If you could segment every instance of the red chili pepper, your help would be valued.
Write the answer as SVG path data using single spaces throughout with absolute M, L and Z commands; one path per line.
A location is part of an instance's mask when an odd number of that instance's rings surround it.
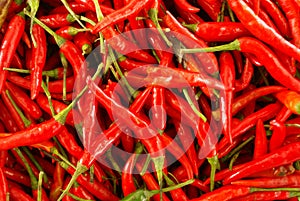
M 248 85 L 249 86 L 251 80 L 254 72 L 254 70 L 253 66 L 248 58 L 246 58 L 246 59 L 242 74 L 239 79 L 235 80 L 235 92 L 245 89 Z
M 299 104 L 300 100 L 300 96 L 297 92 L 293 91 L 284 90 L 286 91 L 279 92 L 275 94 L 274 94 L 276 98 L 280 101 L 290 110 L 294 113 L 296 114 L 300 114 L 300 106 Z
M 28 175 L 24 174 L 24 173 L 11 168 L 8 168 L 4 167 L 3 170 L 5 175 L 7 179 L 17 182 L 27 187 L 30 187 L 31 183 L 30 182 L 30 177 L 29 179 Z
M 21 87 L 26 89 L 30 89 L 30 80 L 26 78 L 22 77 L 18 75 L 8 73 L 10 74 L 7 75 L 7 79 L 13 83 Z M 48 84 L 48 89 L 50 93 L 63 93 L 63 80 L 61 79 L 62 80 L 58 80 L 50 81 Z M 68 92 L 72 92 L 74 88 L 74 83 L 75 81 L 73 76 L 69 77 L 67 77 L 66 82 L 66 91 Z
M 126 77 L 129 83 L 133 86 L 141 86 L 140 82 L 145 83 L 151 83 L 151 85 L 159 85 L 163 86 L 167 88 L 182 88 L 188 84 L 189 84 L 189 87 L 192 86 L 206 87 L 223 90 L 226 90 L 223 84 L 218 80 L 211 77 L 200 72 L 191 72 L 187 70 L 182 69 L 164 68 L 158 68 L 155 66 L 141 66 L 138 71 L 134 71 L 133 70 L 134 74 L 132 73 Z M 145 74 L 146 72 L 146 76 L 142 76 L 137 74 Z
M 76 140 L 72 134 L 65 128 L 63 128 L 61 132 L 56 136 L 58 140 L 61 144 L 67 151 L 70 154 L 78 159 L 82 156 L 83 152 L 83 150 L 78 144 Z
M 81 32 L 77 34 L 74 37 L 74 42 L 76 46 L 80 49 L 81 49 L 82 53 L 82 54 L 86 55 L 90 53 L 91 52 L 93 47 L 92 44 L 93 41 L 89 40 L 91 39 L 90 34 L 91 33 L 85 32 Z
M 65 174 L 65 170 L 58 164 L 60 163 L 56 163 L 55 168 L 55 170 L 53 176 L 54 179 L 50 189 L 50 194 L 49 199 L 52 201 L 56 201 L 59 196 L 61 192 L 61 190 L 63 186 L 64 178 Z
M 1 112 L 0 115 L 0 119 L 5 125 L 6 130 L 13 133 L 14 132 L 18 131 L 19 129 L 16 123 L 15 122 L 14 118 L 12 117 L 10 112 L 8 111 L 6 107 L 2 101 L 1 99 L 0 101 L 0 108 Z
M 225 86 L 226 89 L 233 89 L 227 91 L 221 92 L 222 94 L 220 100 L 220 104 L 221 120 L 224 131 L 224 134 L 231 144 L 232 140 L 232 110 L 233 96 L 233 92 L 235 77 L 235 67 L 233 58 L 230 53 L 226 52 L 222 52 L 220 56 L 220 77 Z
M 260 10 L 258 17 L 264 22 L 272 29 L 277 33 L 280 34 L 279 30 L 278 29 L 267 13 L 263 10 Z
M 217 0 L 197 0 L 197 4 L 206 12 L 213 21 L 217 21 L 219 13 L 221 10 L 221 1 Z
M 71 14 L 67 13 L 60 13 L 56 14 L 52 14 L 47 16 L 42 16 L 39 18 L 40 20 L 41 21 L 49 27 L 53 29 L 58 28 L 59 28 L 70 25 L 71 24 L 74 22 L 75 22 L 75 20 Z
M 6 177 L 4 173 L 4 171 L 2 167 L 0 169 L 0 182 L 1 186 L 0 193 L 0 199 L 2 200 L 6 200 L 7 195 L 9 190 L 8 187 L 8 185 Z
M 183 10 L 179 7 L 176 6 L 176 10 L 179 14 L 181 18 L 182 17 L 186 23 L 192 24 L 196 24 L 204 22 L 204 21 L 200 16 L 195 13 L 188 12 Z
M 75 0 L 75 2 L 83 4 L 87 7 L 85 8 L 90 8 L 88 9 L 94 12 L 96 11 L 94 3 L 92 0 Z M 104 14 L 108 15 L 109 14 L 115 12 L 115 11 L 112 7 L 102 4 L 99 5 L 101 10 L 103 13 Z
M 291 38 L 290 37 L 291 35 L 290 30 L 287 19 L 286 18 L 282 12 L 276 4 L 270 0 L 261 0 L 261 5 L 264 10 L 270 15 L 272 19 L 275 23 L 281 34 L 285 37 Z
M 252 101 L 260 97 L 267 95 L 271 93 L 275 93 L 279 91 L 283 91 L 284 89 L 283 87 L 279 86 L 268 86 L 264 87 L 261 87 L 243 94 L 240 96 L 234 99 L 232 106 L 232 115 L 236 115 L 241 109 L 245 107 Z
M 20 68 L 18 69 L 23 69 L 23 65 L 24 66 L 23 62 L 17 53 L 15 53 L 12 60 L 11 65 L 11 67 Z
M 237 38 L 244 36 L 249 36 L 251 35 L 247 29 L 245 28 L 243 24 L 235 22 L 205 22 L 196 24 L 191 24 L 183 25 L 188 28 L 196 35 L 200 38 L 201 38 L 205 41 L 210 42 L 220 42 L 231 41 Z
M 185 201 L 189 200 L 187 196 L 183 190 L 182 188 L 180 188 L 170 191 L 171 196 L 173 200 L 180 200 Z M 168 186 L 174 186 L 175 184 L 175 182 L 171 180 L 171 179 L 166 176 L 164 177 Z
M 93 200 L 95 199 L 94 196 L 89 193 L 84 186 L 81 185 L 76 182 L 75 181 L 72 191 L 72 193 L 76 196 L 83 199 L 89 200 Z
M 4 84 L 6 80 L 7 73 L 8 72 L 3 69 L 4 68 L 10 67 L 12 60 L 22 36 L 25 29 L 25 21 L 23 12 L 14 16 L 10 21 L 8 27 L 1 44 L 0 49 L 0 92 L 2 92 Z
M 233 11 L 234 11 L 238 18 L 245 27 L 255 36 L 259 39 L 273 47 L 288 54 L 290 56 L 295 57 L 295 59 L 300 60 L 300 50 L 295 46 L 286 40 L 279 34 L 273 29 L 269 29 L 271 28 L 263 21 L 257 16 L 255 14 L 244 1 L 240 0 L 229 0 L 228 3 Z M 256 49 L 258 48 L 257 46 Z
M 32 101 L 26 93 L 25 91 L 11 83 L 7 82 L 5 83 L 6 87 L 10 92 L 10 94 L 16 103 L 23 111 L 31 116 L 35 119 L 37 119 L 41 118 L 42 114 L 42 112 L 38 105 L 33 101 Z
M 89 182 L 89 178 L 82 175 L 78 175 L 80 176 L 77 179 L 77 181 L 80 185 L 85 186 L 86 189 L 92 194 L 96 197 L 101 200 L 106 200 L 117 201 L 120 199 L 105 187 L 104 184 L 94 181 L 94 183 Z M 60 162 L 60 164 L 69 174 L 73 175 L 75 171 L 73 168 L 62 162 Z
M 165 112 L 165 102 L 164 91 L 165 91 L 163 87 L 158 87 L 154 86 L 152 90 L 151 112 L 151 116 L 150 117 L 151 121 L 156 128 L 162 131 L 165 130 L 166 126 L 166 117 L 167 119 Z
M 264 188 L 270 188 L 287 187 L 285 186 L 294 187 L 299 187 L 300 185 L 299 181 L 300 175 L 298 174 L 293 174 L 289 175 L 281 177 L 262 178 L 257 178 L 245 180 L 239 180 L 231 182 L 231 184 L 238 185 L 246 186 L 250 186 Z
M 3 92 L 2 90 L 1 96 L 4 103 L 6 107 L 10 113 L 12 117 L 14 120 L 14 121 L 17 125 L 19 129 L 17 130 L 23 130 L 25 129 L 25 125 L 22 119 L 19 114 L 15 108 L 8 95 L 9 93 L 9 91 L 8 90 L 4 90 Z
M 259 119 L 257 122 L 256 127 L 256 131 L 255 140 L 254 144 L 255 144 L 253 156 L 253 159 L 255 159 L 264 155 L 267 154 L 268 149 L 267 142 L 267 137 L 263 122 L 263 121 Z
M 85 5 L 86 4 L 74 2 L 70 2 L 69 5 L 69 6 L 75 14 L 79 14 L 84 13 L 90 10 L 90 8 Z M 64 5 L 63 6 L 55 7 L 55 8 L 51 10 L 50 14 L 64 14 L 68 13 L 68 11 Z
M 286 126 L 281 122 L 279 122 L 275 120 L 274 120 L 270 122 L 273 131 L 272 136 L 270 140 L 269 149 L 271 153 L 280 147 L 281 147 L 285 139 L 286 135 Z
M 60 132 L 63 126 L 53 118 L 40 124 L 38 124 L 30 128 L 24 129 L 20 131 L 14 133 L 14 135 L 2 138 L 0 144 L 1 144 L 0 149 L 2 150 L 6 150 L 21 146 L 25 146 L 39 143 L 47 140 L 54 136 L 59 132 Z
M 299 9 L 298 10 L 293 0 L 289 0 L 285 1 L 279 0 L 278 3 L 285 14 L 286 18 L 287 18 L 293 40 L 293 44 L 295 44 L 295 46 L 299 48 L 300 46 L 300 39 L 299 35 L 300 31 Z
M 72 26 L 65 26 L 63 27 L 62 27 L 55 31 L 55 33 L 67 40 L 72 40 L 74 36 L 80 32 L 79 29 L 76 28 Z
M 225 178 L 223 184 L 227 184 L 233 181 L 247 176 L 257 172 L 273 168 L 274 167 L 279 167 L 277 166 L 288 164 L 295 161 L 299 160 L 300 158 L 294 150 L 296 150 L 299 148 L 300 144 L 299 142 L 295 142 L 280 148 L 272 152 L 261 157 L 251 161 L 244 164 L 243 163 L 243 167 L 237 170 L 232 172 L 231 176 Z
M 200 39 L 198 38 L 193 34 L 186 28 L 181 25 L 171 13 L 167 11 L 165 17 L 163 18 L 163 22 L 173 31 L 179 33 L 175 36 L 189 48 L 198 47 L 203 47 L 201 48 L 207 47 L 206 43 Z M 216 58 L 214 54 L 210 53 L 198 54 L 196 54 L 197 58 L 199 59 L 203 66 L 202 66 L 205 70 L 207 72 L 210 74 L 215 74 L 218 70 L 218 63 Z
M 263 121 L 269 120 L 270 119 L 275 116 L 280 109 L 281 109 L 282 105 L 277 103 L 273 103 L 275 104 L 271 104 L 259 110 L 248 116 L 241 122 L 237 126 L 233 127 L 232 134 L 233 139 L 237 137 L 251 128 L 257 123 L 258 119 L 260 119 Z M 220 150 L 222 149 L 229 144 L 230 144 L 226 138 L 223 138 L 218 144 L 218 150 Z
M 34 199 L 30 197 L 26 192 L 21 189 L 16 187 L 10 187 L 9 189 L 9 193 L 12 199 L 16 200 L 29 201 L 34 201 Z
M 183 150 L 185 150 L 188 157 L 191 165 L 193 169 L 194 174 L 197 175 L 198 175 L 198 167 L 197 160 L 198 160 L 196 151 L 194 146 L 192 142 L 192 145 L 191 143 L 193 140 L 192 130 L 188 127 L 184 125 L 182 125 L 178 122 L 174 122 L 175 127 L 177 132 L 177 136 L 178 136 L 183 147 Z
M 102 31 L 103 29 L 107 27 L 123 21 L 129 17 L 132 17 L 137 15 L 142 9 L 146 8 L 151 5 L 153 1 L 152 0 L 144 1 L 137 0 L 133 0 L 122 8 L 106 16 L 105 17 L 105 18 L 97 23 L 94 27 L 91 32 L 94 34 L 95 34 Z
M 298 192 L 280 191 L 266 191 L 264 192 L 255 192 L 248 195 L 244 196 L 234 199 L 231 200 L 234 201 L 246 201 L 261 200 L 265 201 L 270 200 L 286 200 L 293 197 L 299 196 L 299 194 Z
M 200 9 L 191 5 L 188 1 L 184 0 L 174 0 L 175 5 L 184 11 L 194 13 L 198 13 L 196 12 L 200 11 Z
M 108 27 L 101 31 L 104 37 L 111 46 L 117 51 L 122 54 L 124 54 L 135 59 L 149 63 L 157 63 L 156 59 L 151 55 L 145 51 L 140 49 L 137 45 L 127 40 L 120 34 L 114 29 L 110 27 Z
M 50 107 L 48 100 L 48 99 L 45 95 L 41 94 L 39 94 L 39 95 L 36 99 L 37 103 L 40 107 L 41 109 L 45 111 L 49 114 L 52 115 Z M 68 106 L 59 101 L 55 100 L 51 100 L 54 110 L 56 113 L 57 114 L 67 107 Z M 77 111 L 71 110 L 68 114 L 66 118 L 66 123 L 71 124 L 69 125 L 74 125 L 73 114 L 73 113 Z M 76 115 L 78 115 L 77 113 Z
M 212 200 L 219 201 L 225 201 L 241 196 L 251 193 L 251 187 L 241 186 L 230 185 L 226 185 L 211 192 L 204 194 L 201 196 L 197 198 L 193 199 L 190 200 L 193 201 Z
M 156 190 L 160 189 L 160 188 L 157 182 L 153 176 L 152 175 L 152 174 L 147 171 L 142 175 L 141 176 L 147 187 L 147 189 L 152 190 Z M 152 197 L 153 199 L 153 200 L 157 201 L 161 200 L 161 195 L 156 195 Z M 141 172 L 142 168 L 142 165 L 140 163 L 136 163 L 136 166 L 139 172 Z M 162 193 L 162 199 L 166 201 L 170 201 L 169 200 L 165 193 Z

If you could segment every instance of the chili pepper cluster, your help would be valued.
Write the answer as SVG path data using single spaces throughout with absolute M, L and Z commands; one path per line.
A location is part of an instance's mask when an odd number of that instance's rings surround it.
M 0 94 L 0 200 L 24 201 L 119 200 L 230 200 L 299 200 L 300 196 L 300 66 L 300 2 L 296 0 L 173 0 L 169 1 L 151 0 L 0 0 Z

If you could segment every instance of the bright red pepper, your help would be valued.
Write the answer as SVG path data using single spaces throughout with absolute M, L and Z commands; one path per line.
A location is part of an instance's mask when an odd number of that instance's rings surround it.
M 8 27 L 6 31 L 0 47 L 0 92 L 2 92 L 5 81 L 6 81 L 7 71 L 3 70 L 3 68 L 11 67 L 10 66 L 12 60 L 22 36 L 25 29 L 25 23 L 24 14 L 20 13 L 16 15 L 10 20 Z

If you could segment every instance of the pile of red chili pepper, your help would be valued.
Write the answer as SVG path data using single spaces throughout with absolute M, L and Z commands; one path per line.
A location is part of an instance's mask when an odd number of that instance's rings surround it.
M 231 200 L 300 200 L 300 0 L 69 0 L 0 0 L 0 201 L 42 201 L 135 200 Z

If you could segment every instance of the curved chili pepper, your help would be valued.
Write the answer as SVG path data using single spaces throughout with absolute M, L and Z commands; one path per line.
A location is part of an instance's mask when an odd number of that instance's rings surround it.
M 236 22 L 201 22 L 203 23 L 193 24 L 189 24 L 183 25 L 186 27 L 190 30 L 196 35 L 200 38 L 201 38 L 205 41 L 210 42 L 220 42 L 231 41 L 237 38 L 244 36 L 249 36 L 251 35 L 247 29 L 245 28 L 243 24 Z
M 258 16 L 259 16 L 259 18 L 263 21 L 272 29 L 279 34 L 280 34 L 279 30 L 278 29 L 267 13 L 263 10 L 261 9 Z
M 4 68 L 10 67 L 12 60 L 22 36 L 25 29 L 25 21 L 23 12 L 21 12 L 13 17 L 10 21 L 8 27 L 1 44 L 0 49 L 0 92 L 2 92 L 4 84 L 6 80 L 7 73 L 8 72 L 3 69 Z
M 31 77 L 31 97 L 33 100 L 37 96 L 39 92 L 41 87 L 42 77 L 42 72 L 46 61 L 47 47 L 46 40 L 46 36 L 45 32 L 43 28 L 36 24 L 34 24 L 32 28 L 32 34 L 35 39 L 36 43 L 36 47 L 33 47 L 32 52 L 32 56 Z
M 178 136 L 183 147 L 188 157 L 192 167 L 195 175 L 198 175 L 198 171 L 197 156 L 195 148 L 193 144 L 190 143 L 193 141 L 193 137 L 191 129 L 184 125 L 181 125 L 179 122 L 175 121 L 174 124 L 177 132 L 177 136 Z
M 253 66 L 248 58 L 247 57 L 245 63 L 241 77 L 239 79 L 235 80 L 235 84 L 234 88 L 235 92 L 245 89 L 249 84 L 251 80 L 254 73 L 254 69 Z
M 85 5 L 86 4 L 75 2 L 70 2 L 69 5 L 70 9 L 72 9 L 72 10 L 75 14 L 79 14 L 84 13 L 90 10 L 90 8 Z M 50 14 L 64 14 L 68 13 L 68 11 L 64 5 L 63 6 L 55 7 L 55 8 L 51 10 Z
M 152 96 L 151 115 L 150 117 L 151 121 L 156 128 L 162 131 L 164 130 L 166 126 L 166 121 L 165 106 L 166 102 L 165 104 L 164 90 L 165 91 L 163 87 L 158 87 L 154 86 L 152 90 Z
M 147 188 L 150 190 L 156 190 L 160 189 L 160 188 L 157 182 L 152 175 L 152 174 L 147 171 L 142 175 L 141 176 L 142 178 L 146 184 Z M 142 168 L 142 165 L 140 163 L 136 163 L 136 166 L 139 172 L 141 172 Z M 156 201 L 162 200 L 161 199 L 161 195 L 156 195 L 152 197 Z M 169 201 L 169 200 L 165 193 L 162 193 L 162 199 L 165 201 Z
M 54 32 L 62 37 L 67 40 L 72 40 L 74 36 L 78 34 L 79 32 L 80 31 L 76 28 L 72 26 L 64 26 Z
M 37 119 L 41 118 L 42 114 L 42 112 L 37 104 L 29 98 L 27 94 L 21 89 L 13 84 L 8 82 L 6 82 L 6 86 L 7 88 L 10 92 L 10 94 L 18 106 L 26 113 L 27 113 L 35 119 Z
M 255 192 L 245 196 L 239 197 L 241 198 L 232 199 L 232 201 L 246 201 L 261 200 L 265 201 L 270 200 L 287 200 L 287 199 L 299 196 L 299 194 L 298 192 L 280 191 L 266 191 L 264 192 Z
M 233 91 L 235 76 L 235 67 L 234 63 L 233 58 L 230 53 L 226 52 L 222 52 L 220 56 L 220 77 L 226 88 L 232 90 L 228 90 L 222 93 L 220 100 L 220 104 L 221 120 L 224 131 L 224 134 L 231 144 L 232 140 L 232 111 L 233 95 Z
M 170 192 L 171 196 L 173 200 L 180 200 L 185 201 L 189 200 L 187 196 L 183 190 L 184 189 L 179 188 L 171 191 Z M 171 180 L 171 179 L 164 175 L 164 177 L 168 186 L 172 186 L 175 185 L 175 182 Z
M 78 159 L 80 159 L 83 153 L 83 149 L 79 146 L 73 135 L 65 128 L 63 128 L 61 132 L 58 134 L 56 136 L 58 140 L 61 144 L 67 151 L 70 154 Z
M 5 175 L 7 179 L 17 182 L 25 186 L 30 187 L 30 178 L 25 174 L 21 172 L 11 168 L 8 168 L 4 167 L 3 170 Z
M 47 140 L 54 136 L 60 132 L 63 126 L 54 119 L 53 118 L 40 124 L 38 124 L 30 128 L 25 129 L 17 132 L 13 135 L 6 137 L 1 138 L 0 146 L 1 144 L 0 149 L 2 150 L 6 150 L 21 146 L 25 146 L 33 144 L 36 144 Z
M 266 154 L 267 154 L 268 149 L 267 142 L 267 137 L 265 129 L 263 123 L 261 119 L 260 118 L 257 122 L 256 127 L 256 131 L 255 140 L 254 144 L 255 144 L 253 156 L 253 159 L 255 159 Z
M 289 0 L 285 1 L 279 0 L 278 3 L 285 14 L 286 17 L 288 21 L 291 32 L 291 33 L 293 40 L 293 44 L 299 48 L 300 46 L 300 36 L 299 38 L 300 29 L 299 10 L 297 9 L 293 0 Z
M 13 199 L 27 201 L 34 201 L 34 199 L 32 198 L 26 193 L 21 189 L 16 187 L 10 187 L 9 190 L 10 195 Z
M 65 170 L 58 164 L 60 163 L 56 163 L 55 168 L 55 170 L 53 174 L 53 183 L 51 185 L 50 190 L 50 194 L 49 199 L 52 201 L 57 200 L 61 192 L 61 190 L 63 186 L 64 178 L 65 174 Z
M 273 132 L 270 140 L 269 147 L 270 152 L 274 151 L 280 147 L 283 143 L 285 139 L 286 135 L 286 126 L 281 122 L 279 122 L 275 120 L 274 120 L 270 122 L 271 126 L 272 126 Z
M 174 2 L 176 5 L 178 7 L 184 11 L 190 12 L 193 13 L 198 13 L 196 12 L 200 11 L 200 9 L 191 5 L 188 1 L 184 0 L 174 0 Z
M 129 17 L 136 16 L 142 9 L 146 8 L 151 5 L 153 1 L 151 0 L 144 1 L 138 0 L 133 0 L 122 8 L 104 17 L 104 19 L 98 22 L 94 27 L 91 32 L 94 34 L 95 34 L 102 31 L 103 30 L 107 27 L 123 21 Z
M 93 200 L 95 199 L 94 196 L 89 193 L 84 186 L 81 185 L 76 182 L 75 181 L 72 191 L 72 193 L 76 196 L 83 199 L 89 200 Z
M 67 13 L 56 13 L 58 14 L 53 14 L 46 16 L 42 16 L 39 18 L 40 20 L 41 21 L 49 27 L 53 29 L 55 28 L 59 28 L 70 25 L 71 24 L 74 22 L 75 22 L 75 20 L 71 14 Z
M 248 116 L 241 122 L 237 126 L 233 127 L 232 134 L 233 139 L 237 137 L 241 134 L 245 132 L 255 125 L 257 123 L 258 119 L 261 119 L 263 121 L 270 119 L 275 116 L 280 109 L 281 109 L 282 105 L 277 103 L 275 103 L 264 107 L 264 108 L 261 109 Z M 223 138 L 218 144 L 218 150 L 220 150 L 222 149 L 229 144 L 230 144 L 226 138 Z
M 87 7 L 85 8 L 90 8 L 88 9 L 94 12 L 96 11 L 95 6 L 93 0 L 75 0 L 75 2 L 83 4 Z M 101 10 L 103 13 L 104 14 L 108 15 L 109 14 L 115 12 L 115 11 L 111 6 L 107 6 L 103 4 L 101 4 L 99 5 Z
M 232 115 L 238 114 L 236 113 L 243 108 L 249 103 L 254 100 L 262 96 L 269 95 L 267 94 L 274 93 L 285 90 L 284 89 L 284 87 L 278 86 L 267 86 L 265 87 L 261 87 L 245 93 L 238 97 L 233 100 L 232 109 Z
M 300 107 L 299 103 L 300 99 L 300 94 L 294 91 L 285 90 L 281 92 L 279 92 L 274 94 L 275 97 L 280 101 L 290 110 L 294 113 L 296 114 L 300 114 Z
M 195 47 L 207 47 L 206 43 L 202 40 L 196 37 L 186 28 L 181 25 L 171 13 L 167 11 L 165 17 L 163 18 L 163 22 L 173 31 L 179 33 L 175 36 L 178 37 L 180 41 L 190 48 Z M 218 67 L 218 63 L 216 58 L 214 54 L 210 53 L 206 54 L 196 54 L 197 57 L 203 65 L 203 67 L 205 71 L 211 74 L 213 74 L 217 72 L 219 68 Z
M 37 103 L 40 107 L 41 109 L 45 111 L 49 114 L 52 115 L 50 107 L 48 100 L 48 99 L 45 95 L 41 94 L 40 94 L 39 95 L 36 99 Z M 54 110 L 56 113 L 56 114 L 58 113 L 67 107 L 68 106 L 61 102 L 56 100 L 51 100 Z M 74 111 L 75 112 L 77 111 L 71 110 L 68 114 L 66 118 L 66 122 L 71 125 L 74 125 L 73 115 Z M 78 115 L 79 114 L 74 114 L 74 115 Z
M 23 130 L 25 129 L 25 125 L 21 117 L 17 111 L 9 96 L 9 91 L 7 90 L 3 91 L 2 90 L 1 96 L 4 103 L 6 107 L 10 113 L 12 117 L 14 120 L 14 121 L 17 125 L 19 129 L 17 130 Z
M 18 75 L 8 73 L 10 74 L 7 75 L 7 79 L 13 83 L 23 88 L 31 90 L 30 89 L 30 80 L 25 78 Z M 48 89 L 50 93 L 63 93 L 63 79 L 59 80 L 50 81 L 48 84 Z M 73 76 L 69 77 L 67 77 L 66 82 L 66 91 L 68 92 L 72 92 L 74 88 L 74 83 L 75 81 Z
M 109 44 L 117 51 L 122 54 L 124 54 L 135 59 L 149 63 L 157 63 L 156 59 L 153 56 L 146 52 L 142 50 L 135 44 L 127 40 L 114 29 L 110 27 L 107 27 L 101 32 Z
M 299 49 L 295 46 L 286 40 L 279 34 L 273 29 L 269 29 L 271 28 L 263 21 L 257 16 L 255 14 L 244 1 L 240 0 L 229 0 L 228 3 L 233 11 L 234 11 L 238 18 L 245 27 L 255 36 L 259 39 L 273 47 L 281 51 L 287 52 L 286 53 L 290 56 L 295 57 L 295 59 L 300 60 L 300 49 Z
M 263 178 L 257 178 L 245 180 L 239 180 L 231 182 L 231 184 L 237 185 L 250 186 L 264 188 L 275 188 L 288 186 L 295 187 L 299 187 L 300 185 L 299 181 L 300 175 L 298 174 L 292 174 L 283 177 L 279 177 Z
M 287 19 L 286 18 L 282 12 L 276 4 L 270 0 L 260 0 L 262 8 L 270 15 L 272 19 L 275 23 L 281 34 L 286 37 L 290 37 L 291 35 L 290 30 Z
M 1 166 L 0 171 L 0 182 L 1 186 L 0 193 L 0 199 L 2 200 L 6 200 L 7 195 L 8 191 L 9 191 L 8 186 L 7 180 L 5 175 L 4 172 L 3 168 Z
M 249 162 L 245 163 L 241 169 L 232 172 L 231 176 L 225 178 L 223 184 L 227 184 L 233 181 L 247 176 L 257 172 L 269 169 L 276 167 L 296 161 L 300 159 L 300 156 L 297 155 L 298 152 L 293 151 L 299 148 L 300 148 L 300 144 L 299 142 L 295 142 L 280 148 L 270 153 Z
M 5 124 L 5 128 L 8 129 L 6 130 L 12 133 L 18 131 L 19 129 L 16 123 L 15 122 L 14 118 L 12 117 L 10 113 L 7 109 L 2 100 L 0 100 L 0 109 L 1 111 L 0 116 L 0 120 Z
M 197 0 L 197 4 L 206 12 L 213 21 L 217 21 L 219 13 L 221 10 L 221 1 L 215 0 Z
M 117 201 L 120 199 L 115 195 L 109 190 L 107 188 L 104 184 L 94 181 L 94 183 L 89 182 L 89 177 L 86 177 L 82 175 L 78 175 L 80 176 L 77 179 L 77 181 L 80 185 L 85 186 L 86 189 L 92 194 L 96 197 L 101 200 L 106 200 Z M 73 168 L 62 162 L 60 162 L 60 164 L 69 174 L 73 175 L 75 171 Z
M 181 9 L 180 7 L 176 6 L 175 5 L 176 9 L 176 10 L 186 23 L 192 24 L 196 24 L 204 22 L 204 21 L 200 16 L 195 13 L 188 12 Z

